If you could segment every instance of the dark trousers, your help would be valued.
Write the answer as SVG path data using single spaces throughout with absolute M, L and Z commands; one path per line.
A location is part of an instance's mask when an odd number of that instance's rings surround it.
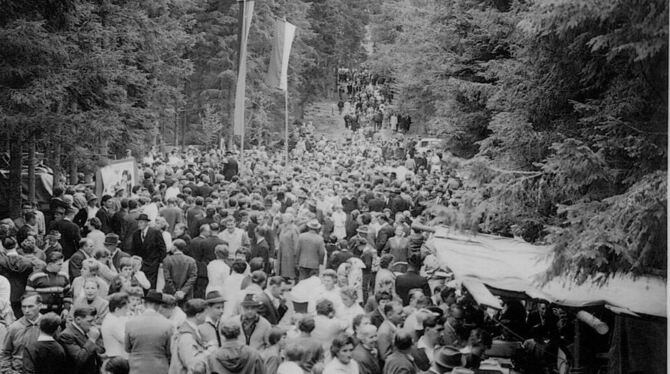
M 302 267 L 299 267 L 299 280 L 303 280 L 308 278 L 314 275 L 318 275 L 318 269 L 314 269 Z
M 142 270 L 145 274 L 150 283 L 150 288 L 155 290 L 156 289 L 158 273 L 160 265 L 160 263 L 152 264 L 148 264 L 144 263 L 142 267 Z
M 363 290 L 363 300 L 368 300 L 369 296 L 374 294 L 374 285 L 376 276 L 376 272 L 364 271 L 363 272 L 362 286 Z
M 193 291 L 193 297 L 198 298 L 204 299 L 206 295 L 205 294 L 206 288 L 208 284 L 208 278 L 206 277 L 198 277 L 196 280 Z

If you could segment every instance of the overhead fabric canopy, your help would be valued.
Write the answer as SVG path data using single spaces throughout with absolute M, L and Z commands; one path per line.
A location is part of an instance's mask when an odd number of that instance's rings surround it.
M 436 228 L 434 234 L 426 244 L 434 250 L 441 265 L 448 267 L 454 274 L 456 280 L 468 285 L 479 283 L 501 290 L 524 293 L 533 298 L 543 299 L 563 306 L 580 307 L 596 305 L 609 306 L 621 311 L 663 317 L 667 317 L 666 302 L 666 280 L 656 277 L 635 277 L 623 275 L 613 276 L 602 284 L 590 279 L 579 285 L 573 280 L 561 276 L 545 284 L 540 282 L 552 261 L 551 246 L 537 246 L 518 240 L 487 235 L 465 236 L 450 232 L 448 228 Z M 475 286 L 476 298 L 491 299 Z

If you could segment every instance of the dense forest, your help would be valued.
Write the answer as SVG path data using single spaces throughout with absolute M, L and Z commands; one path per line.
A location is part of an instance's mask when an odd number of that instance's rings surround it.
M 664 0 L 638 1 L 568 0 L 517 1 L 513 0 L 387 0 L 371 21 L 376 52 L 368 62 L 373 69 L 395 77 L 396 106 L 413 117 L 423 130 L 444 137 L 452 161 L 466 183 L 460 207 L 444 212 L 448 222 L 462 228 L 525 238 L 530 241 L 555 243 L 555 266 L 549 276 L 572 271 L 579 279 L 594 273 L 631 272 L 637 274 L 665 274 L 667 250 L 668 2 Z
M 4 141 L 0 148 L 12 161 L 14 195 L 10 211 L 18 212 L 21 154 L 41 154 L 55 171 L 76 178 L 77 171 L 91 173 L 110 159 L 124 157 L 127 149 L 141 156 L 149 144 L 216 144 L 219 137 L 229 137 L 231 133 L 237 58 L 238 2 L 234 0 L 151 0 L 145 1 L 109 0 L 1 1 L 3 11 L 0 15 L 0 111 Z M 363 61 L 365 54 L 361 45 L 373 1 L 364 5 L 354 0 L 274 0 L 256 1 L 249 39 L 247 65 L 247 133 L 251 143 L 273 137 L 283 126 L 283 94 L 265 84 L 265 74 L 268 68 L 274 19 L 285 19 L 298 27 L 291 55 L 289 74 L 289 94 L 292 112 L 299 114 L 305 104 L 334 90 L 336 67 L 343 62 L 354 65 Z
M 463 229 L 521 237 L 531 242 L 555 244 L 555 266 L 549 276 L 570 272 L 581 278 L 596 273 L 665 274 L 667 252 L 668 0 L 372 0 L 257 0 L 250 34 L 247 85 L 247 129 L 251 142 L 274 138 L 281 131 L 283 104 L 282 93 L 265 85 L 274 19 L 285 19 L 298 27 L 289 65 L 289 95 L 294 118 L 309 101 L 333 93 L 337 66 L 364 66 L 393 79 L 394 106 L 414 119 L 416 134 L 430 133 L 444 138 L 448 160 L 465 182 L 460 206 L 444 211 L 449 223 Z M 150 144 L 211 144 L 230 135 L 237 55 L 237 0 L 95 0 L 33 1 L 3 0 L 0 16 L 0 110 L 3 139 L 0 151 L 8 153 L 14 171 L 21 169 L 21 154 L 41 153 L 57 173 L 88 171 L 130 150 L 138 156 Z M 371 31 L 374 53 L 368 57 L 361 45 L 367 28 Z M 16 185 L 21 180 L 15 173 L 9 179 Z M 14 194 L 12 210 L 18 212 L 17 198 Z

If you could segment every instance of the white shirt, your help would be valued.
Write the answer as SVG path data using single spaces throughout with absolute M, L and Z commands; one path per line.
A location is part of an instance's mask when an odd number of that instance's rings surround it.
M 301 368 L 296 362 L 290 361 L 285 361 L 280 364 L 277 370 L 277 374 L 303 374 L 304 372 Z
M 207 266 L 207 271 L 209 282 L 206 288 L 206 294 L 213 290 L 219 291 L 223 296 L 224 292 L 225 280 L 229 277 L 230 273 L 230 268 L 223 260 L 219 259 L 215 259 L 210 262 Z
M 421 336 L 417 342 L 417 345 L 416 345 L 418 349 L 424 349 L 424 354 L 425 352 L 426 356 L 431 364 L 434 362 L 434 348 L 430 348 L 425 342 L 424 336 Z
M 118 317 L 108 312 L 103 321 L 101 327 L 101 333 L 106 353 L 107 356 L 112 357 L 119 356 L 128 359 L 128 354 L 125 350 L 124 338 L 125 334 L 125 324 L 127 320 L 127 317 Z
M 358 315 L 362 314 L 366 314 L 364 310 L 358 303 L 354 302 L 351 307 L 347 307 L 342 304 L 340 308 L 336 310 L 336 317 L 340 320 L 347 324 L 347 328 L 353 328 L 353 319 Z
M 234 232 L 230 233 L 228 229 L 220 232 L 217 236 L 222 240 L 228 243 L 229 253 L 234 254 L 242 245 L 245 240 L 246 232 L 239 228 L 235 228 Z
M 158 208 L 156 204 L 152 202 L 142 207 L 142 212 L 146 214 L 151 222 L 155 222 L 155 221 L 159 214 L 159 212 Z
M 344 364 L 337 359 L 333 359 L 325 365 L 324 369 L 322 373 L 325 374 L 358 374 L 359 370 L 358 363 L 353 359 L 350 360 L 348 364 Z
M 336 211 L 332 213 L 332 217 L 334 228 L 333 234 L 340 240 L 346 238 L 346 225 L 345 227 L 347 216 L 343 211 Z
M 95 206 L 92 207 L 89 205 L 88 204 L 86 208 L 87 212 L 87 218 L 90 219 L 96 216 L 97 212 L 99 209 L 99 208 Z
M 171 198 L 176 198 L 180 192 L 180 190 L 177 184 L 167 188 L 165 192 L 165 201 L 166 201 Z

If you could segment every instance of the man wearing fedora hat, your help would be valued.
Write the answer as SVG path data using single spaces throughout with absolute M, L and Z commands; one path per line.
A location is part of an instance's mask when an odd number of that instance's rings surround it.
M 212 347 L 220 347 L 222 342 L 219 330 L 219 323 L 222 315 L 223 315 L 225 299 L 219 291 L 214 290 L 207 293 L 205 299 L 207 306 L 205 311 L 206 315 L 205 322 L 198 326 L 198 330 L 202 337 L 203 342 L 207 348 Z
M 132 235 L 131 254 L 139 256 L 143 258 L 142 269 L 150 283 L 152 288 L 156 287 L 158 272 L 159 267 L 166 255 L 166 245 L 161 232 L 155 228 L 149 227 L 149 219 L 147 215 L 142 212 L 137 219 L 138 229 Z
M 118 274 L 120 271 L 120 263 L 122 258 L 126 257 L 130 257 L 130 255 L 118 248 L 120 241 L 119 236 L 114 233 L 107 233 L 103 245 L 109 251 L 112 264 L 114 269 Z
M 306 279 L 313 275 L 318 274 L 319 267 L 324 264 L 326 251 L 325 250 L 325 243 L 322 236 L 318 235 L 321 225 L 316 219 L 312 219 L 307 224 L 308 231 L 299 235 L 296 257 L 300 280 Z
M 433 363 L 428 371 L 431 374 L 435 374 L 452 373 L 455 368 L 462 366 L 462 355 L 457 348 L 446 346 L 448 347 L 443 347 L 438 350 L 436 350 Z
M 163 294 L 154 290 L 149 290 L 144 299 L 145 310 L 142 314 L 126 321 L 125 330 L 125 350 L 130 354 L 128 359 L 131 373 L 154 374 L 165 374 L 169 370 L 171 350 L 171 343 L 174 327 L 171 321 L 166 318 L 158 311 L 163 302 Z

